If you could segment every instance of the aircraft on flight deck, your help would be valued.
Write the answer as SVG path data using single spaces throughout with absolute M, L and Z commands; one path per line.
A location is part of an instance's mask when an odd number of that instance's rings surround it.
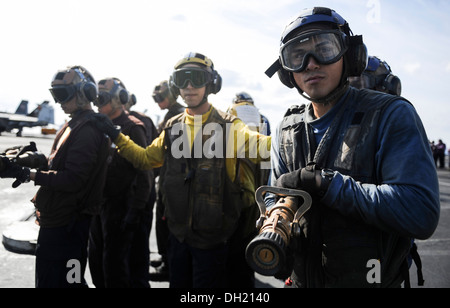
M 44 127 L 50 124 L 54 124 L 54 110 L 52 106 L 50 106 L 48 101 L 44 101 L 43 103 L 38 105 L 31 113 L 28 113 L 28 100 L 22 100 L 17 109 L 15 113 L 0 112 L 0 136 L 2 132 L 10 132 L 14 129 L 18 129 L 17 136 L 21 136 L 24 127 L 31 127 L 42 126 L 42 133 L 46 134 L 47 133 L 51 134 L 55 133 L 55 129 L 48 129 Z

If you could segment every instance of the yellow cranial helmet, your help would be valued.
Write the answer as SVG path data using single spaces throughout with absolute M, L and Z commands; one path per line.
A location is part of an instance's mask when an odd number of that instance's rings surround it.
M 184 89 L 187 85 L 189 81 L 193 86 L 198 88 L 206 86 L 206 96 L 210 94 L 216 94 L 220 91 L 222 84 L 222 78 L 214 68 L 213 61 L 209 58 L 200 53 L 190 52 L 177 62 L 174 67 L 174 71 L 169 81 L 170 90 L 176 98 L 179 94 L 179 89 Z M 188 67 L 184 67 L 189 64 L 196 64 L 199 68 Z
M 211 68 L 211 72 L 214 68 L 214 66 L 212 60 L 205 56 L 199 53 L 191 52 L 187 54 L 174 65 L 175 71 L 184 65 L 189 64 L 200 64 L 207 68 Z

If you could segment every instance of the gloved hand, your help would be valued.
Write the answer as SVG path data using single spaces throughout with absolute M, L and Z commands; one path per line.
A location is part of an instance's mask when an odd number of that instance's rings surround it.
M 113 142 L 117 138 L 121 131 L 120 127 L 119 126 L 115 126 L 109 118 L 109 117 L 103 114 L 97 113 L 90 115 L 90 119 L 94 122 L 98 129 L 110 137 Z
M 37 152 L 34 152 L 28 151 L 13 159 L 13 163 L 14 162 L 21 166 L 31 168 L 31 169 L 48 170 L 48 161 L 45 155 L 41 153 Z
M 327 176 L 323 175 L 322 169 L 315 164 L 311 163 L 305 167 L 294 171 L 289 173 L 284 174 L 278 178 L 275 185 L 279 187 L 295 189 L 301 189 L 311 194 L 315 194 L 321 196 L 325 194 L 331 181 L 332 176 Z M 328 172 L 332 170 L 327 169 Z
M 28 183 L 30 180 L 30 169 L 25 167 L 22 167 L 14 163 L 10 162 L 10 160 L 9 159 L 5 157 L 1 157 L 2 164 L 4 169 L 0 171 L 0 178 L 15 178 L 16 180 L 12 185 L 13 188 L 17 188 L 19 186 L 23 183 Z
M 38 151 L 35 142 L 31 141 L 29 145 L 23 146 L 16 146 L 6 149 L 1 155 L 2 155 L 10 159 L 10 161 L 19 165 L 23 167 L 27 167 L 31 169 L 48 170 L 48 162 L 46 156 Z

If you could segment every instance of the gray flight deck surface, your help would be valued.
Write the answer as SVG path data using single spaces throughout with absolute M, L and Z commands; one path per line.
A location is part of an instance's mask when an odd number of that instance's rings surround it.
M 450 288 L 450 169 L 438 169 L 440 187 L 441 213 L 440 220 L 437 230 L 430 239 L 422 241 L 416 241 L 423 265 L 423 273 L 425 281 L 425 288 Z M 28 217 L 34 208 L 30 201 L 38 188 L 31 183 L 25 184 L 16 189 L 11 188 L 12 180 L 6 179 L 0 179 L 0 234 L 10 237 L 12 233 L 23 231 L 24 243 L 28 245 L 27 240 L 28 233 L 36 232 L 33 226 L 29 224 L 22 226 L 18 222 Z M 4 245 L 0 245 L 0 288 L 34 288 L 34 281 L 35 257 L 31 255 L 13 253 L 5 249 Z M 3 134 L 0 138 L 0 151 L 16 145 L 25 145 L 32 141 L 36 142 L 38 149 L 48 156 L 54 136 L 26 136 L 26 131 L 23 138 L 18 138 L 11 134 Z M 257 288 L 283 288 L 283 282 L 272 277 L 257 276 Z M 154 229 L 149 240 L 152 258 L 157 255 L 157 249 Z M 412 265 L 410 272 L 411 276 L 411 286 L 417 289 L 416 265 Z M 154 282 L 150 282 L 152 288 L 168 288 L 168 282 Z M 89 284 L 93 287 L 89 272 L 85 276 Z

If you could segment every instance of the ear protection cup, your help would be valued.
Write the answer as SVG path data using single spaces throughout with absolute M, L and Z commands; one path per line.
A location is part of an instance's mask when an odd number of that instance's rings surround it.
M 118 78 L 115 77 L 111 79 L 113 79 L 115 83 L 115 85 L 111 92 L 113 92 L 110 94 L 117 95 L 118 98 L 121 104 L 123 105 L 127 104 L 130 98 L 130 96 L 125 86 L 122 81 Z
M 218 71 L 214 71 L 213 74 L 213 80 L 210 84 L 210 93 L 215 94 L 216 94 L 221 90 L 222 84 L 222 77 L 216 72 Z
M 348 72 L 347 71 L 348 77 L 358 77 L 363 73 L 367 66 L 368 62 L 368 54 L 366 45 L 363 42 L 362 36 L 349 36 L 349 48 L 346 53 L 346 57 L 348 64 L 347 66 Z
M 169 89 L 173 96 L 176 98 L 180 95 L 180 93 L 179 89 L 175 86 L 173 84 L 173 80 L 172 76 L 170 76 L 168 85 L 169 87 Z
M 137 99 L 135 95 L 136 94 L 131 94 L 130 98 L 130 102 L 131 106 L 133 106 L 137 103 Z
M 79 84 L 77 85 L 78 91 L 78 92 L 81 96 L 83 98 L 89 102 L 93 101 L 97 98 L 98 94 L 98 89 L 94 79 L 93 78 L 87 70 L 80 66 L 75 66 L 70 68 L 72 69 L 77 73 L 81 80 Z
M 277 73 L 280 80 L 283 84 L 289 88 L 294 88 L 295 86 L 296 85 L 292 84 L 291 74 L 287 71 L 282 68 L 280 69 L 279 69 Z
M 385 79 L 383 83 L 383 90 L 390 94 L 400 96 L 402 88 L 401 87 L 401 83 L 400 79 L 396 76 L 392 74 L 388 74 Z
M 121 104 L 124 105 L 127 103 L 128 103 L 129 99 L 129 95 L 127 90 L 123 89 L 121 89 L 120 91 L 119 89 L 118 97 Z
M 97 86 L 91 82 L 88 82 L 80 84 L 80 92 L 84 97 L 87 101 L 92 102 L 97 98 L 98 92 Z

